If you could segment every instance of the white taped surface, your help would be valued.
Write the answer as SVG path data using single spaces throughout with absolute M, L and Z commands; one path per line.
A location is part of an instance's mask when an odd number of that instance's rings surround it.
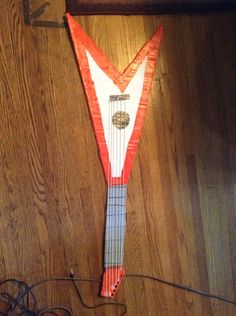
M 110 77 L 106 75 L 100 67 L 96 63 L 88 51 L 86 51 L 87 56 L 92 80 L 93 80 L 101 114 L 105 137 L 109 155 L 112 177 L 120 177 L 124 166 L 128 144 L 132 134 L 135 122 L 136 116 L 142 93 L 144 82 L 144 77 L 147 61 L 146 57 L 123 93 L 120 90 L 114 83 Z M 116 128 L 112 123 L 112 116 L 119 111 L 128 112 L 130 119 L 129 125 L 123 129 Z M 122 94 L 129 94 L 131 99 L 124 101 L 118 101 L 110 102 L 109 99 L 110 95 L 119 95 Z

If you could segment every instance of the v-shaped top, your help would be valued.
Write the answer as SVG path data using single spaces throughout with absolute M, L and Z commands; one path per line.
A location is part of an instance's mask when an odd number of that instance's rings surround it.
M 73 38 L 77 38 L 77 41 L 74 41 L 75 48 L 77 53 L 76 47 L 82 45 L 84 49 L 88 50 L 97 63 L 103 70 L 113 81 L 119 88 L 123 93 L 129 83 L 129 82 L 136 72 L 146 55 L 150 59 L 154 58 L 156 60 L 158 50 L 163 33 L 163 28 L 161 25 L 149 41 L 141 48 L 139 52 L 133 60 L 124 71 L 119 71 L 101 49 L 96 46 L 95 44 L 82 28 L 76 20 L 72 18 L 70 14 L 67 14 L 67 17 L 71 32 Z
M 117 69 L 104 53 L 99 49 L 76 21 L 67 13 L 68 21 L 86 93 L 96 136 L 100 152 L 101 159 L 108 184 L 114 185 L 127 184 L 133 161 L 137 150 L 137 146 L 141 135 L 141 131 L 148 102 L 148 98 L 157 59 L 157 55 L 163 31 L 161 26 L 152 37 L 141 49 L 130 65 L 122 72 L 118 71 Z M 109 102 L 109 95 L 119 94 L 130 93 L 130 100 L 126 107 L 122 109 L 121 104 L 117 104 L 114 108 Z M 118 130 L 113 123 L 114 117 L 125 110 L 125 115 L 129 117 L 129 124 L 125 130 Z M 113 143 L 119 141 L 120 145 L 117 150 Z

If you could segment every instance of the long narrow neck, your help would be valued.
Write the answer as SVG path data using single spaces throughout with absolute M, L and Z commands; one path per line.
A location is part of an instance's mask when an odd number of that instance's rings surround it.
M 115 186 L 109 186 L 108 189 L 107 203 L 106 222 L 105 238 L 104 261 L 104 269 L 103 281 L 102 296 L 110 297 L 114 296 L 121 281 L 124 276 L 123 261 L 124 263 L 124 245 L 125 239 L 126 217 L 126 203 L 127 185 L 117 185 Z
M 106 220 L 105 242 L 105 246 L 104 267 L 107 267 L 121 265 L 123 264 L 124 252 L 125 226 L 126 228 L 126 201 L 127 185 L 121 185 L 119 186 L 112 186 L 108 187 L 107 205 Z

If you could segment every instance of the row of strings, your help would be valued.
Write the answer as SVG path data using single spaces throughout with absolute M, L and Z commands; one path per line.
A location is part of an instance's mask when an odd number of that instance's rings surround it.
M 109 226 L 106 226 L 106 240 L 109 251 L 109 261 L 111 264 L 111 268 L 115 268 L 118 274 L 114 275 L 112 269 L 108 269 L 105 282 L 107 291 L 109 291 L 109 286 L 115 284 L 120 278 L 119 268 L 122 264 L 122 262 L 118 262 L 123 258 L 124 252 L 124 235 L 121 230 L 125 230 L 125 222 L 122 214 L 126 208 L 123 204 L 126 198 L 126 187 L 124 186 L 125 172 L 122 165 L 126 153 L 125 138 L 126 128 L 118 128 L 114 123 L 114 114 L 121 112 L 126 113 L 126 100 L 118 100 L 116 101 L 109 101 L 109 125 L 108 148 L 110 149 L 107 169 L 108 171 L 108 186 L 113 188 L 111 192 L 108 187 L 107 207 L 114 212 L 109 218 L 107 215 L 107 222 L 109 220 Z M 123 173 L 118 182 L 113 175 L 123 169 Z M 117 125 L 122 125 L 122 122 L 119 122 L 122 118 L 119 114 L 117 120 L 118 120 Z M 112 170 L 112 163 L 110 169 L 109 162 L 114 161 L 113 166 L 114 170 Z M 116 196 L 113 199 L 110 195 L 110 191 L 113 196 Z M 112 207 L 109 206 L 112 200 Z

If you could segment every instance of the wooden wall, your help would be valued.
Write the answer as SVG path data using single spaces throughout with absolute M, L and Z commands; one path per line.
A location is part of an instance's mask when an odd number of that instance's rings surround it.
M 125 264 L 127 273 L 145 273 L 231 298 L 236 298 L 236 73 L 236 16 L 232 14 L 219 15 L 165 16 L 129 16 L 91 16 L 78 18 L 83 27 L 120 70 L 124 69 L 161 22 L 165 28 L 165 36 L 163 40 L 143 132 L 128 189 L 126 255 Z M 67 276 L 71 268 L 80 277 L 99 277 L 102 272 L 102 252 L 106 187 L 84 94 L 71 43 L 66 29 L 33 28 L 24 26 L 21 1 L 0 0 L 0 247 L 0 278 L 15 277 L 23 279 L 30 283 L 49 276 Z M 149 281 L 126 279 L 116 300 L 127 303 L 129 316 L 212 316 L 235 315 L 236 307 L 190 294 Z M 74 289 L 67 284 L 62 284 L 57 288 L 53 285 L 42 286 L 35 291 L 41 307 L 51 304 L 62 304 L 74 307 L 74 315 L 95 315 L 94 311 L 87 311 L 79 304 Z M 82 294 L 87 303 L 102 302 L 98 295 L 98 286 L 81 284 Z M 53 2 L 45 18 L 60 20 L 64 9 L 63 1 L 59 0 L 56 8 Z M 95 313 L 101 316 L 121 315 L 117 308 L 105 308 Z

